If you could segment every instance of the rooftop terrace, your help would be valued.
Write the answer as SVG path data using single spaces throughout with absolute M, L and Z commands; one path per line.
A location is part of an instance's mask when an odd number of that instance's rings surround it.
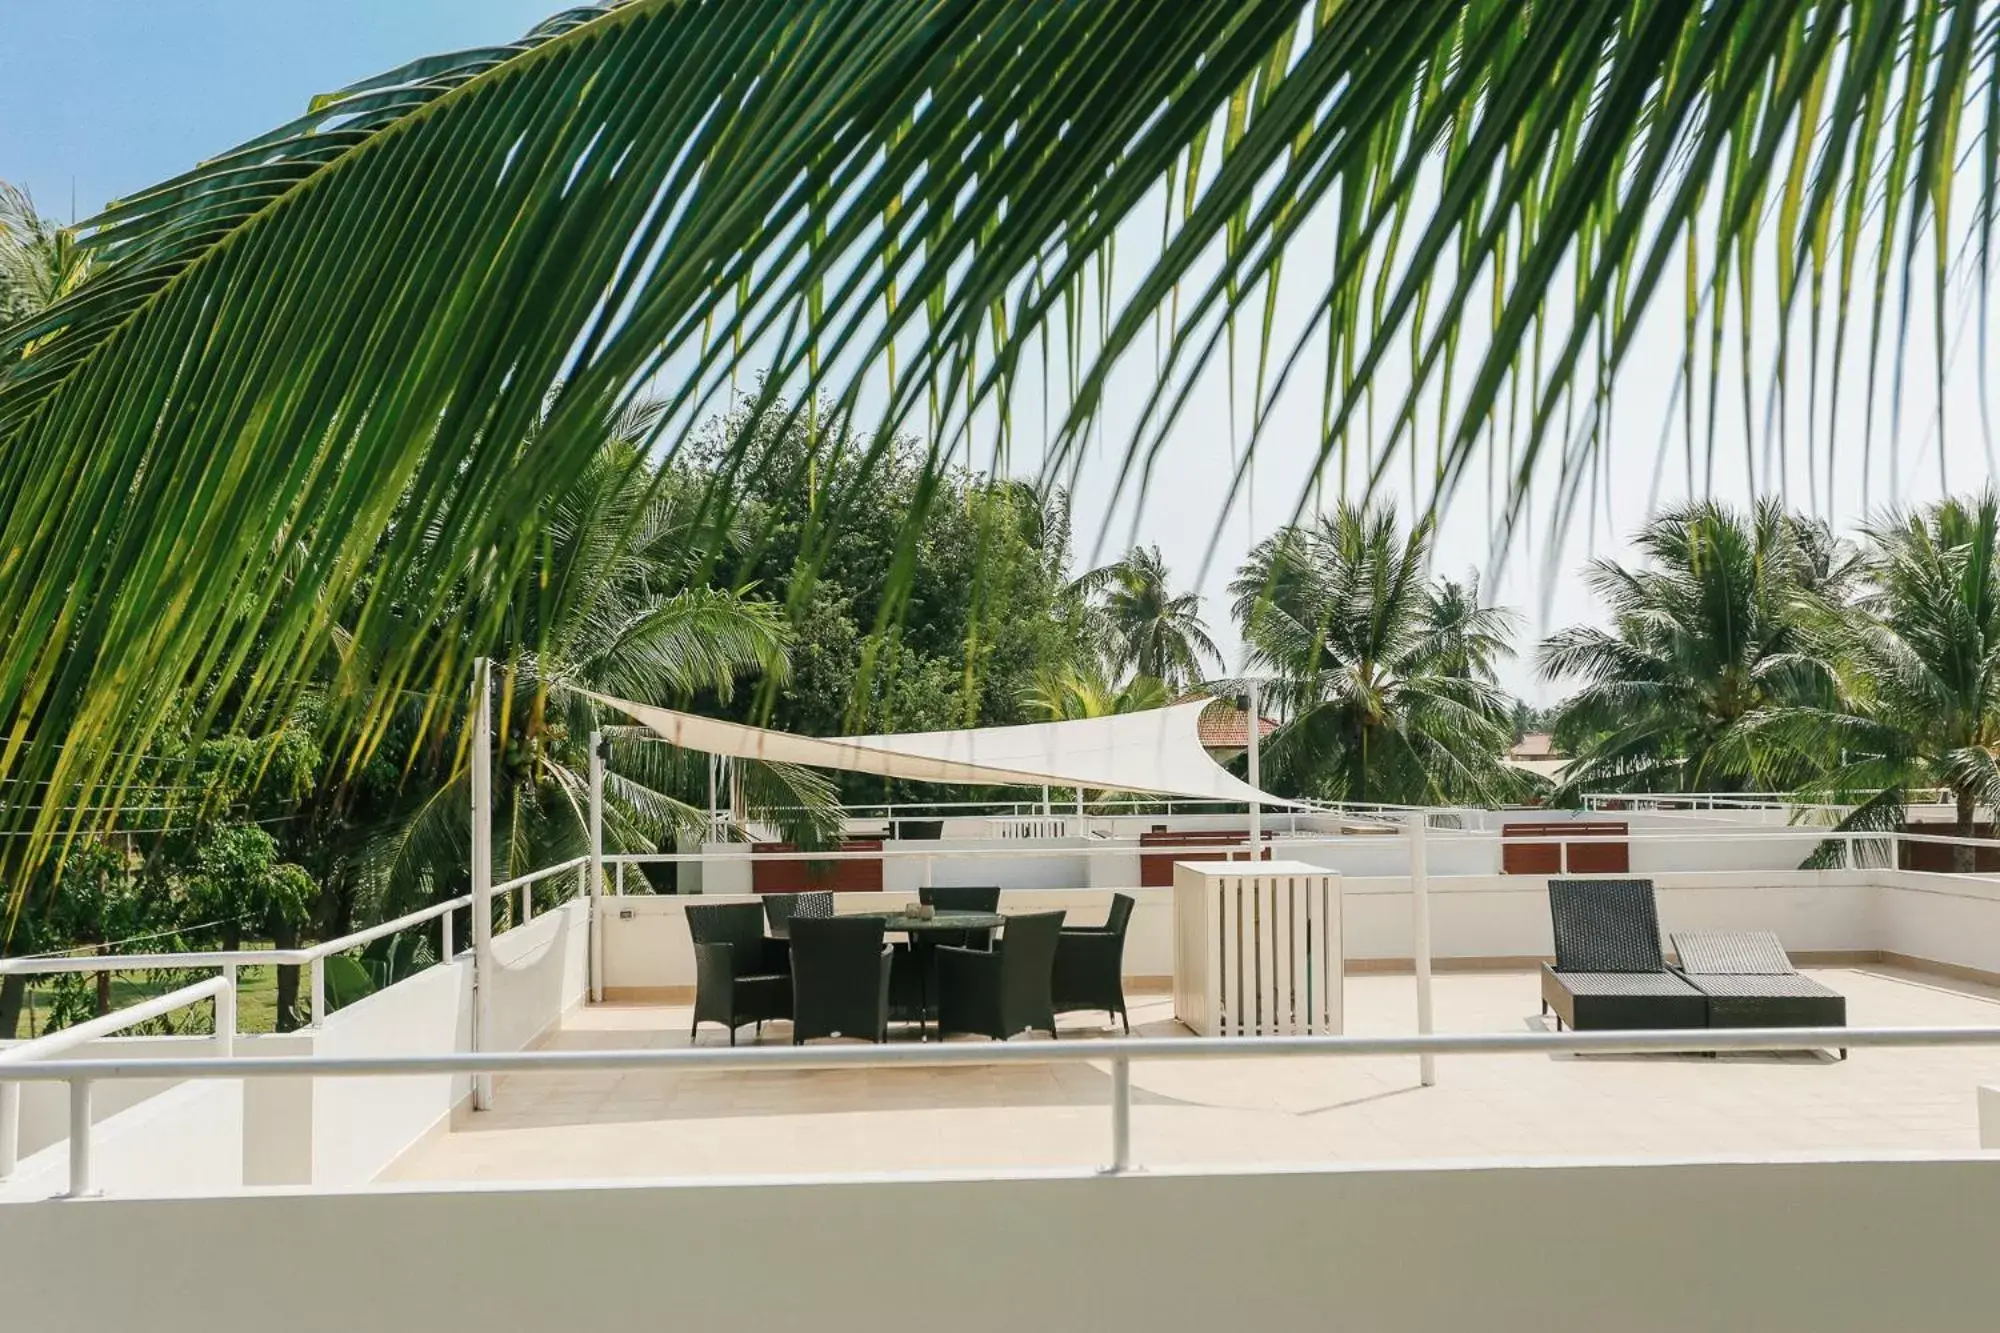
M 1442 1058 L 1438 1085 L 1421 1088 L 1411 1057 L 1292 1058 L 1133 1064 L 1133 1152 L 1145 1166 L 1376 1162 L 1484 1158 L 1674 1158 L 1896 1150 L 1977 1150 L 1976 1084 L 2000 1079 L 2000 1049 L 1858 1051 L 1850 1060 L 1809 1053 L 1702 1056 L 1471 1056 Z M 1109 1072 L 1100 1065 L 1006 1065 L 955 1068 L 502 1075 L 492 1111 L 457 1117 L 450 1132 L 427 1139 L 384 1172 L 385 1181 L 509 1181 L 1093 1166 L 1104 1161 Z M 1855 1027 L 2000 1025 L 2000 989 L 1885 965 L 1809 970 L 1847 996 Z M 1536 975 L 1525 970 L 1445 974 L 1435 981 L 1439 1032 L 1541 1031 Z M 574 1011 L 542 1049 L 674 1048 L 688 1045 L 686 1007 L 621 1003 Z M 1348 1034 L 1407 1034 L 1414 986 L 1408 975 L 1358 975 L 1345 982 Z M 1135 996 L 1133 1044 L 1183 1033 L 1166 994 Z M 1084 1014 L 1064 1020 L 1062 1036 L 1112 1036 Z M 789 1044 L 786 1027 L 767 1026 L 764 1044 Z M 711 1027 L 700 1044 L 721 1043 Z

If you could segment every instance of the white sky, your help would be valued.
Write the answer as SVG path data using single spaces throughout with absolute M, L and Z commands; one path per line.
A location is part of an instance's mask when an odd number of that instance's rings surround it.
M 1756 494 L 1782 493 L 1793 505 L 1827 515 L 1844 531 L 1889 505 L 1919 503 L 1985 485 L 1993 475 L 1980 417 L 1976 272 L 1962 259 L 1947 299 L 1944 440 L 1939 444 L 1928 237 L 1919 247 L 1900 415 L 1894 418 L 1888 357 L 1878 383 L 1873 447 L 1864 467 L 1865 320 L 1851 320 L 1839 420 L 1829 424 L 1824 379 L 1810 486 L 1806 434 L 1807 311 L 1803 296 L 1794 323 L 1788 447 L 1781 453 L 1766 422 L 1778 322 L 1774 259 L 1760 265 L 1752 363 L 1753 434 L 1745 435 L 1735 313 L 1729 313 L 1717 424 L 1712 495 L 1741 505 L 1754 495 L 1745 439 L 1755 442 Z M 1683 352 L 1681 260 L 1676 257 L 1615 386 L 1600 487 L 1560 533 L 1548 521 L 1559 440 L 1551 440 L 1538 481 L 1535 515 L 1496 568 L 1492 541 L 1500 516 L 1481 459 L 1443 515 L 1433 566 L 1439 574 L 1485 576 L 1490 599 L 1522 613 L 1521 656 L 1502 671 L 1507 688 L 1536 703 L 1551 703 L 1573 686 L 1541 683 L 1529 660 L 1534 642 L 1557 626 L 1604 619 L 1579 572 L 1590 557 L 1629 558 L 1628 537 L 1653 511 L 1706 489 L 1702 471 L 1707 373 L 1699 374 L 1695 485 L 1689 489 L 1676 387 Z M 1248 547 L 1291 516 L 1318 444 L 1321 342 L 1301 362 L 1312 369 L 1278 401 L 1256 456 L 1253 491 L 1221 512 L 1247 425 L 1256 361 L 1254 316 L 1244 321 L 1237 365 L 1237 430 L 1232 441 L 1225 363 L 1217 357 L 1169 438 L 1136 523 L 1138 541 L 1159 544 L 1178 582 L 1198 585 L 1210 624 L 1235 666 L 1240 643 L 1228 613 L 1227 584 Z M 1112 558 L 1133 532 L 1133 506 L 1107 511 L 1121 451 L 1153 382 L 1151 347 L 1122 365 L 1107 396 L 1103 441 L 1080 473 L 1076 509 L 1079 560 Z M 1274 348 L 1306 317 L 1330 266 L 1330 250 L 1308 243 L 1287 256 Z M 1145 242 L 1120 239 L 1120 277 L 1128 282 L 1151 253 Z M 1469 332 L 1460 344 L 1458 377 L 1468 383 L 1484 340 Z M 1401 482 L 1396 500 L 1409 512 L 1406 457 L 1389 474 Z M 1017 469 L 1024 418 L 1039 418 L 1039 409 L 1016 413 Z M 1468 312 L 1466 329 L 1483 329 L 1488 311 Z M 1328 506 L 1341 488 L 1335 474 L 1322 483 Z M 1388 418 L 1392 396 L 1378 396 L 1378 418 Z M 1895 346 L 1893 302 L 1883 341 Z M 1830 361 L 1831 322 L 1827 322 L 1822 356 Z M 1157 237 L 1157 210 L 1146 230 Z

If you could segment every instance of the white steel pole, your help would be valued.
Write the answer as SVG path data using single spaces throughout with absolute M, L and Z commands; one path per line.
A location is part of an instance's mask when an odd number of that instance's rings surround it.
M 590 862 L 588 867 L 591 995 L 593 1002 L 603 1002 L 603 926 L 602 922 L 603 866 L 603 797 L 604 761 L 602 732 L 594 730 L 589 737 L 589 834 Z M 713 796 L 712 767 L 711 768 L 711 805 Z
M 92 1153 L 92 1082 L 85 1078 L 69 1080 L 69 1184 L 68 1197 L 75 1199 L 86 1198 L 95 1193 Z
M 471 757 L 471 853 L 474 1002 L 472 1050 L 482 1051 L 490 1025 L 492 962 L 491 936 L 492 930 L 491 895 L 492 886 L 491 659 L 481 658 L 474 663 L 474 740 Z M 484 1072 L 473 1075 L 472 1097 L 474 1110 L 491 1109 L 492 1075 Z
M 1411 814 L 1409 824 L 1411 842 L 1410 865 L 1412 900 L 1413 961 L 1417 995 L 1417 1025 L 1419 1034 L 1429 1035 L 1433 1028 L 1431 936 L 1428 891 L 1427 852 L 1427 813 L 1420 809 Z M 1435 1085 L 1435 1056 L 1428 1052 L 1420 1053 L 1420 1083 L 1424 1086 Z
M 1247 687 L 1247 726 L 1248 730 L 1247 771 L 1249 786 L 1261 790 L 1260 769 L 1260 748 L 1261 734 L 1259 688 L 1253 681 Z M 1261 801 L 1252 800 L 1249 806 L 1249 830 L 1250 860 L 1254 862 L 1261 857 Z
M 0 1181 L 5 1181 L 13 1174 L 18 1161 L 21 1085 L 16 1082 L 0 1083 Z

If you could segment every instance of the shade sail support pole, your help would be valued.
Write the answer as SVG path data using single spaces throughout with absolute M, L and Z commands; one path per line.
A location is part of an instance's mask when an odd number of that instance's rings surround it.
M 491 660 L 483 657 L 474 662 L 474 738 L 471 757 L 471 840 L 472 918 L 474 961 L 474 999 L 472 1051 L 484 1051 L 490 1036 L 493 981 L 492 926 L 492 773 Z M 473 1075 L 472 1096 L 474 1110 L 490 1109 L 492 1102 L 492 1074 L 480 1073 Z
M 1410 838 L 1410 875 L 1412 898 L 1412 951 L 1417 1000 L 1417 1027 L 1420 1035 L 1429 1035 L 1433 1029 L 1431 933 L 1427 861 L 1428 814 L 1424 809 L 1411 812 L 1408 822 Z M 1436 1081 L 1434 1055 L 1427 1051 L 1419 1054 L 1421 1086 L 1433 1086 Z
M 592 1002 L 602 1003 L 604 996 L 603 958 L 604 944 L 604 928 L 602 906 L 604 880 L 603 793 L 605 766 L 604 739 L 601 731 L 593 730 L 589 739 L 589 844 L 590 854 L 589 877 L 589 959 Z
M 1247 779 L 1250 787 L 1261 792 L 1260 767 L 1260 743 L 1261 739 L 1259 686 L 1252 681 L 1247 688 Z M 1249 859 L 1254 862 L 1261 857 L 1261 802 L 1253 799 L 1248 804 L 1248 827 Z

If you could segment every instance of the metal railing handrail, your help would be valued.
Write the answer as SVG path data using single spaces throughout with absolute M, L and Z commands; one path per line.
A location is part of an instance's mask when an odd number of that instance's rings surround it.
M 397 918 L 326 941 L 291 949 L 206 951 L 120 955 L 108 954 L 0 959 L 0 974 L 42 975 L 112 971 L 176 970 L 220 967 L 232 974 L 242 966 L 295 966 L 311 968 L 310 988 L 311 1026 L 323 1026 L 326 1011 L 324 965 L 327 958 L 437 919 L 443 922 L 440 962 L 455 958 L 450 915 L 473 904 L 473 895 L 466 894 L 428 905 Z M 542 867 L 493 886 L 493 896 L 520 890 L 523 896 L 523 922 L 532 919 L 531 885 L 556 875 L 588 867 L 587 854 Z
M 215 1040 L 222 1059 L 233 1057 L 236 1001 L 233 968 L 223 975 L 197 982 L 128 1007 L 43 1035 L 0 1052 L 0 1181 L 11 1177 L 19 1160 L 20 1088 L 17 1071 L 41 1063 L 59 1063 L 69 1067 L 82 1061 L 47 1062 L 46 1057 L 71 1050 L 190 1005 L 212 998 L 215 1006 Z M 80 1112 L 76 1098 L 77 1084 L 72 1081 L 71 1140 L 84 1142 L 84 1170 L 88 1173 L 88 1122 L 91 1114 L 86 1083 Z M 79 1136 L 78 1117 L 80 1113 L 85 1123 Z
M 888 1045 L 484 1052 L 389 1056 L 287 1056 L 238 1061 L 224 1058 L 164 1058 L 31 1062 L 5 1069 L 7 1079 L 68 1083 L 72 1110 L 70 1196 L 91 1194 L 89 1101 L 91 1084 L 101 1081 L 570 1073 L 584 1071 L 751 1071 L 1107 1062 L 1111 1067 L 1111 1152 L 1106 1175 L 1130 1171 L 1130 1066 L 1133 1061 L 1258 1058 L 1539 1054 L 1679 1054 L 1730 1051 L 1806 1051 L 1838 1046 L 1847 1050 L 2000 1046 L 2000 1026 L 1967 1027 L 1692 1029 L 1616 1032 L 1464 1033 L 1388 1036 L 1311 1035 L 1232 1038 L 1097 1038 L 989 1043 Z
M 993 847 L 938 847 L 926 840 L 914 840 L 904 846 L 862 850 L 754 851 L 751 843 L 735 843 L 731 852 L 606 852 L 604 863 L 697 864 L 712 860 L 827 861 L 924 858 L 957 860 L 990 857 L 1054 857 L 1132 855 L 1165 855 L 1183 852 L 1217 855 L 1240 849 L 1230 843 L 1141 844 L 1128 840 L 1102 840 L 1070 847 L 1020 846 L 1013 840 L 995 839 Z M 1809 825 L 1747 826 L 1725 836 L 1730 843 L 1823 841 L 1928 843 L 2000 849 L 2000 839 L 1889 830 L 1840 830 Z M 1689 835 L 1682 831 L 1603 832 L 1584 829 L 1525 835 L 1508 834 L 1503 830 L 1431 827 L 1426 835 L 1432 839 L 1471 843 L 1500 843 L 1513 846 L 1554 846 L 1586 843 L 1685 842 Z M 1352 836 L 1310 832 L 1268 831 L 1261 845 L 1268 850 L 1283 846 L 1366 845 L 1400 845 L 1410 841 L 1407 831 Z

